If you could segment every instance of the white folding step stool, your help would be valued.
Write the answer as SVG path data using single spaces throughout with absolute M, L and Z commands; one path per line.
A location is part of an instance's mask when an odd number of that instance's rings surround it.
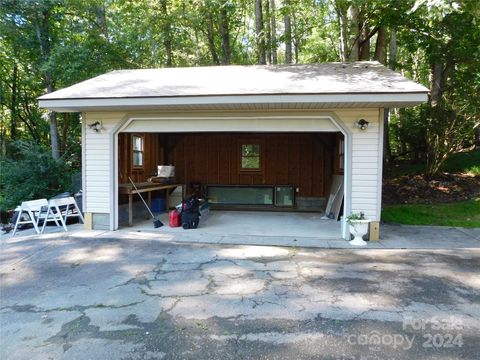
M 15 210 L 19 212 L 13 231 L 12 236 L 15 236 L 18 226 L 22 224 L 32 224 L 34 227 L 37 234 L 40 233 L 38 226 L 40 218 L 42 212 L 42 208 L 46 209 L 49 207 L 49 203 L 47 199 L 39 199 L 37 200 L 25 201 L 21 203 L 20 207 Z M 22 213 L 27 213 L 29 217 L 29 220 L 21 220 L 22 216 Z
M 67 230 L 67 225 L 66 227 L 67 218 L 72 217 L 79 217 L 83 223 L 84 219 L 78 206 L 74 198 L 72 197 L 64 197 L 62 198 L 53 198 L 48 201 L 48 210 L 42 228 L 41 233 L 43 233 L 47 222 L 55 222 L 57 226 L 62 226 L 65 232 Z M 66 207 L 61 210 L 60 207 Z M 64 215 L 62 215 L 62 210 L 64 211 Z

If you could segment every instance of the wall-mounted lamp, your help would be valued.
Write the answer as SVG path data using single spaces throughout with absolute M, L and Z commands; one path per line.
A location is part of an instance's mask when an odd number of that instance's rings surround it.
M 368 121 L 364 119 L 359 119 L 355 124 L 355 126 L 359 128 L 361 130 L 366 130 L 368 127 L 369 123 Z
M 99 132 L 103 129 L 102 124 L 100 121 L 97 121 L 88 125 L 90 129 L 98 133 Z

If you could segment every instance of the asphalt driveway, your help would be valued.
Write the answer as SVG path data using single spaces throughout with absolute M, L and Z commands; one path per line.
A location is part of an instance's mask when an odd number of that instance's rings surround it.
M 88 238 L 19 239 L 2 243 L 0 273 L 0 359 L 375 359 L 477 359 L 480 352 L 480 249 L 423 250 L 379 249 L 315 249 L 209 244 L 177 244 L 160 242 L 146 236 L 128 239 Z

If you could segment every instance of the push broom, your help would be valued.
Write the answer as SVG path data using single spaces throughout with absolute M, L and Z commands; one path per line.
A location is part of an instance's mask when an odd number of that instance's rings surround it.
M 138 190 L 136 186 L 130 177 L 128 177 L 128 178 L 142 201 L 150 214 L 152 216 L 154 228 L 158 228 L 162 226 L 163 226 L 163 224 L 160 220 L 156 218 L 147 204 L 143 198 L 141 194 Z

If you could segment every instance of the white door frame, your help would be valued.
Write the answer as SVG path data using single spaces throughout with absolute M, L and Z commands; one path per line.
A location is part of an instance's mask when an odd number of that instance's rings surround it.
M 168 131 L 174 133 L 199 132 L 246 132 L 248 131 L 230 130 L 226 129 L 231 126 L 229 122 L 246 120 L 255 121 L 270 120 L 274 119 L 278 121 L 281 119 L 290 121 L 295 129 L 287 131 L 276 128 L 259 130 L 254 127 L 247 132 L 322 132 L 322 129 L 317 129 L 313 126 L 316 121 L 330 121 L 344 136 L 344 214 L 349 214 L 351 210 L 352 184 L 351 178 L 352 176 L 352 133 L 344 123 L 332 112 L 323 112 L 316 115 L 294 116 L 296 115 L 280 116 L 274 115 L 270 116 L 266 115 L 258 116 L 236 116 L 222 117 L 221 119 L 225 121 L 225 128 L 220 130 L 208 129 L 202 129 L 202 121 L 210 117 L 201 115 L 188 117 L 178 117 L 171 115 L 165 117 L 161 115 L 149 114 L 126 114 L 116 126 L 111 133 L 110 142 L 111 149 L 113 149 L 111 159 L 111 189 L 113 189 L 113 193 L 111 197 L 110 230 L 117 230 L 119 221 L 118 212 L 119 207 L 118 202 L 118 134 L 124 130 L 134 121 L 163 121 L 172 128 Z M 192 121 L 192 128 L 187 130 L 183 129 L 179 131 L 175 129 L 175 121 L 180 119 Z M 342 237 L 349 240 L 351 235 L 344 215 L 341 226 L 342 232 Z M 296 125 L 303 120 L 306 124 L 310 124 L 310 128 L 304 128 L 296 129 Z

